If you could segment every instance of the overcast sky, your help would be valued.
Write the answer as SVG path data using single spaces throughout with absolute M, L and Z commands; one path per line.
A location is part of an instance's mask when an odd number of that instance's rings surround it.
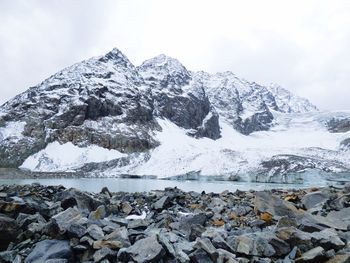
M 277 83 L 299 95 L 306 97 L 320 108 L 333 110 L 350 109 L 350 1 L 346 0 L 323 1 L 319 0 L 284 0 L 227 1 L 181 0 L 168 1 L 138 0 L 94 0 L 49 0 L 0 0 L 0 104 L 17 94 L 38 83 L 63 68 L 87 58 L 105 53 L 116 46 L 136 65 L 149 58 L 162 53 L 177 58 L 190 70 L 203 70 L 213 73 L 220 71 L 232 71 L 239 76 L 262 84 Z

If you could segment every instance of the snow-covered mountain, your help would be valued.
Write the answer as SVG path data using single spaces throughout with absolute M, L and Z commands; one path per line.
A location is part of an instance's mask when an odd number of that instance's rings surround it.
M 319 174 L 341 174 L 350 171 L 350 162 L 347 152 L 350 142 L 350 113 L 322 113 L 306 99 L 298 97 L 277 85 L 265 86 L 239 78 L 231 72 L 211 74 L 204 72 L 190 72 L 178 60 L 162 55 L 149 59 L 136 68 L 117 48 L 105 55 L 89 59 L 71 66 L 55 74 L 36 86 L 17 96 L 0 107 L 0 167 L 19 167 L 36 171 L 82 171 L 95 176 L 116 176 L 123 174 L 168 177 L 183 177 L 214 176 L 234 180 L 279 181 L 290 182 L 301 176 L 304 171 L 313 171 Z

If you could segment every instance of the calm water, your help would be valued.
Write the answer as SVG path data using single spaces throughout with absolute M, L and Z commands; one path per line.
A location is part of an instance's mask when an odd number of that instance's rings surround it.
M 0 179 L 0 184 L 24 184 L 39 183 L 43 185 L 62 185 L 68 188 L 72 187 L 86 191 L 99 192 L 105 185 L 111 191 L 116 192 L 120 191 L 131 192 L 139 192 L 157 190 L 162 190 L 167 187 L 177 187 L 185 191 L 193 191 L 200 192 L 202 191 L 219 193 L 226 190 L 232 191 L 241 190 L 260 190 L 276 188 L 300 188 L 318 186 L 318 187 L 337 183 L 325 182 L 321 183 L 319 182 L 303 184 L 278 184 L 256 183 L 242 182 L 220 181 L 180 181 L 168 180 L 146 179 L 131 179 L 109 178 L 88 178 L 65 179 Z

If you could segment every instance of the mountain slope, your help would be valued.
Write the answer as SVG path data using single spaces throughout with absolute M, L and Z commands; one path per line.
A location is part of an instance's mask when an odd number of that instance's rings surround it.
M 148 60 L 136 67 L 116 48 L 105 55 L 85 60 L 61 71 L 4 104 L 0 109 L 0 167 L 21 167 L 25 169 L 44 171 L 85 171 L 95 175 L 116 176 L 121 173 L 144 175 L 173 176 L 188 174 L 214 175 L 235 178 L 259 180 L 290 180 L 280 175 L 305 169 L 322 169 L 331 162 L 334 167 L 329 171 L 346 171 L 348 161 L 343 155 L 345 142 L 340 150 L 340 143 L 346 141 L 348 134 L 329 133 L 330 125 L 336 126 L 339 114 L 321 114 L 308 100 L 296 96 L 277 85 L 265 86 L 239 78 L 230 72 L 212 74 L 188 71 L 178 60 L 162 55 Z M 284 136 L 287 141 L 309 134 L 316 133 L 323 135 L 311 145 L 306 140 L 296 145 L 282 143 Z M 316 158 L 331 152 L 336 156 L 323 161 Z M 321 145 L 325 136 L 333 142 L 332 147 Z M 319 148 L 313 155 L 306 149 Z M 70 158 L 63 157 L 67 151 L 71 152 Z M 340 119 L 349 118 L 345 112 Z M 298 169 L 294 168 L 293 163 L 298 163 Z M 276 146 L 276 138 L 281 145 Z

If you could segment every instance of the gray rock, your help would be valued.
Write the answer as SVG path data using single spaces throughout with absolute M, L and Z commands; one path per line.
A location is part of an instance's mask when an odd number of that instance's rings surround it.
M 285 216 L 287 216 L 291 218 L 295 218 L 300 213 L 294 205 L 290 203 L 283 200 L 282 199 L 267 192 L 256 192 L 255 197 L 254 203 L 254 207 L 255 211 L 262 212 L 267 212 L 274 216 L 275 218 L 279 218 Z
M 33 223 L 37 223 L 44 224 L 47 222 L 39 213 L 37 213 L 33 215 L 21 213 L 17 216 L 16 221 L 21 228 L 26 228 L 29 224 Z
M 113 232 L 105 236 L 104 240 L 111 241 L 118 241 L 121 243 L 122 247 L 128 247 L 131 245 L 129 239 L 128 234 L 129 234 L 127 229 L 125 228 L 127 227 L 119 227 L 121 228 L 116 228 Z
M 90 212 L 89 219 L 92 220 L 96 220 L 94 221 L 102 219 L 106 217 L 106 209 L 104 205 L 99 206 L 95 211 Z
M 329 212 L 327 216 L 325 217 L 317 215 L 313 216 L 312 217 L 320 224 L 333 228 L 346 231 L 347 230 L 349 225 L 350 225 L 350 207 L 343 209 L 339 211 L 333 211 Z
M 0 252 L 0 262 L 10 262 L 12 263 L 15 259 L 18 253 L 19 252 L 13 251 L 2 251 L 4 252 Z
M 238 263 L 238 261 L 236 259 L 236 255 L 229 252 L 223 249 L 217 249 L 218 254 L 219 252 L 219 258 L 218 256 L 217 262 L 223 262 L 221 263 L 227 262 L 234 263 Z
M 86 234 L 87 230 L 86 227 L 80 224 L 76 223 L 71 223 L 73 224 L 70 224 L 66 231 L 70 237 L 82 238 L 81 237 Z
M 49 260 L 60 260 L 62 259 L 72 263 L 74 262 L 73 253 L 69 245 L 69 241 L 53 240 L 43 240 L 45 241 L 38 242 L 33 250 L 27 257 L 24 261 L 24 263 L 43 263 L 48 261 Z
M 129 202 L 123 202 L 122 205 L 122 211 L 127 215 L 129 215 L 133 209 Z
M 170 201 L 170 198 L 168 196 L 164 196 L 162 197 L 153 204 L 154 209 L 159 210 L 163 210 Z
M 82 216 L 81 212 L 76 208 L 72 208 L 70 207 L 64 211 L 52 217 L 51 221 L 58 227 L 60 231 L 65 232 L 69 229 L 72 224 L 78 224 L 78 221 L 81 220 Z
M 161 245 L 165 248 L 166 252 L 174 258 L 176 258 L 176 253 L 175 249 L 173 245 L 165 234 L 161 232 L 158 238 Z
M 319 232 L 315 232 L 311 234 L 312 237 L 315 243 L 320 246 L 327 250 L 329 249 L 333 249 L 338 250 L 344 247 L 345 247 L 345 243 L 339 237 L 337 232 L 333 229 L 328 228 Z
M 87 232 L 92 238 L 96 240 L 100 240 L 104 238 L 104 234 L 102 228 L 95 224 L 93 224 L 89 226 L 86 231 L 87 231 Z
M 72 207 L 77 206 L 78 209 L 87 211 L 91 211 L 95 210 L 99 206 L 103 204 L 99 201 L 95 199 L 89 194 L 85 192 L 83 192 L 73 188 L 72 188 L 70 189 L 69 189 L 59 193 L 56 197 L 56 201 L 61 201 L 61 206 L 65 209 Z
M 11 241 L 14 241 L 19 233 L 19 227 L 15 220 L 9 217 L 0 214 L 0 251 L 6 249 Z
M 265 256 L 270 257 L 276 254 L 276 252 L 272 245 L 262 236 L 255 234 L 250 234 L 246 235 L 243 235 L 235 237 L 228 239 L 229 246 L 230 245 L 233 249 L 235 253 L 237 253 L 244 254 L 250 256 Z
M 346 253 L 348 254 L 340 254 L 336 255 L 327 261 L 325 262 L 328 263 L 349 263 L 350 261 L 350 253 Z
M 149 225 L 150 224 L 148 220 L 140 219 L 136 219 L 134 220 L 130 220 L 128 223 L 128 229 L 146 229 Z
M 117 252 L 112 250 L 108 248 L 103 248 L 98 250 L 94 253 L 93 258 L 94 262 L 100 262 L 105 259 L 112 259 L 116 257 L 117 253 Z
M 200 263 L 213 263 L 217 261 L 215 260 L 214 262 L 211 257 L 205 250 L 201 249 L 196 249 L 194 252 L 189 255 L 191 262 Z
M 194 248 L 201 249 L 203 250 L 209 255 L 213 262 L 216 262 L 219 255 L 218 251 L 216 249 L 208 238 L 204 238 L 200 239 L 197 239 L 196 244 L 195 242 Z
M 191 230 L 193 225 L 200 225 L 204 226 L 207 220 L 207 217 L 205 213 L 199 213 L 197 214 L 193 214 L 182 216 L 181 216 L 179 220 L 179 224 L 175 227 L 189 237 Z
M 312 249 L 304 253 L 303 253 L 301 257 L 296 259 L 295 263 L 311 263 L 324 262 L 325 260 L 325 250 L 321 247 L 316 247 Z
M 118 255 L 118 260 L 124 261 L 133 260 L 139 263 L 156 262 L 161 259 L 165 255 L 165 251 L 163 247 L 158 243 L 156 236 L 152 236 L 137 241 L 131 246 L 127 248 L 123 248 L 119 250 Z
M 326 201 L 329 197 L 329 195 L 325 193 L 319 191 L 317 192 L 312 192 L 305 195 L 304 196 L 301 201 L 302 201 L 302 203 L 306 209 L 309 209 L 317 205 Z

